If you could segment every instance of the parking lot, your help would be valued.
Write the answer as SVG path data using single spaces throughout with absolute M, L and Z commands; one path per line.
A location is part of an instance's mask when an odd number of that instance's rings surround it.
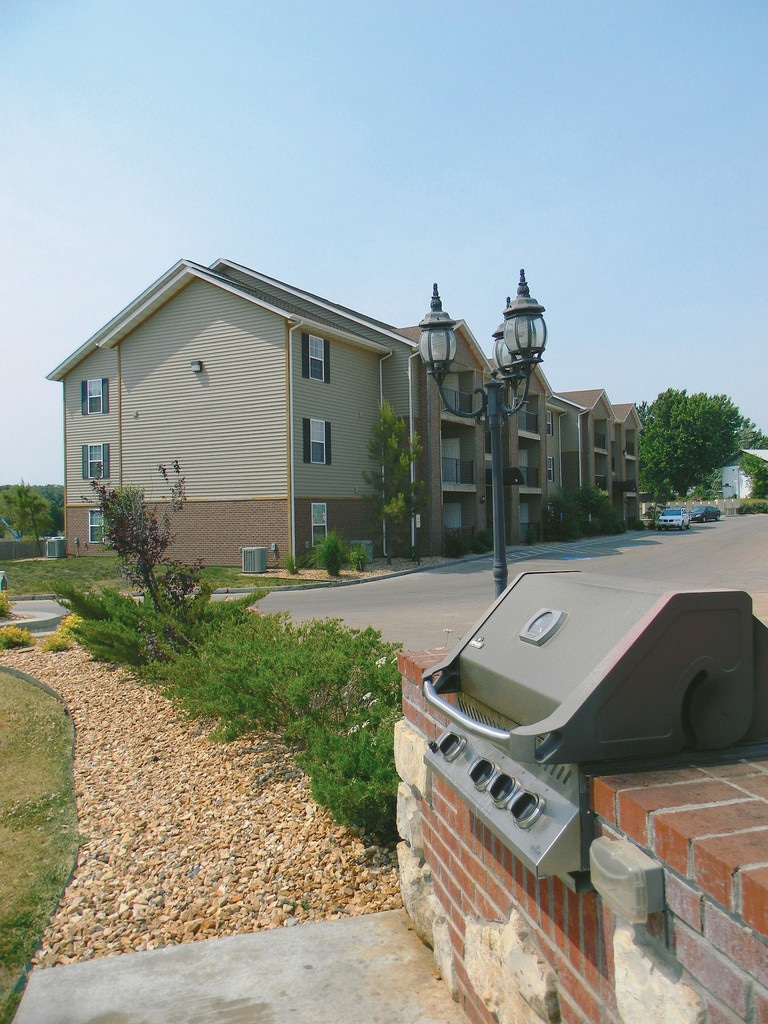
M 648 531 L 568 543 L 508 549 L 510 582 L 519 571 L 568 569 L 650 580 L 669 585 L 670 589 L 693 588 L 744 589 L 752 595 L 756 614 L 768 623 L 768 516 L 734 516 L 716 523 L 694 524 L 685 532 L 659 533 Z M 491 556 L 452 563 L 432 570 L 350 586 L 314 590 L 273 592 L 258 604 L 263 612 L 286 610 L 297 620 L 319 617 L 338 617 L 352 627 L 363 628 L 371 624 L 382 631 L 384 638 L 400 643 L 409 650 L 451 647 L 482 615 L 494 600 Z

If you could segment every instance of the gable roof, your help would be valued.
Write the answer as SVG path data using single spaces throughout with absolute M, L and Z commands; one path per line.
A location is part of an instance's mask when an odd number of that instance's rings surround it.
M 571 401 L 587 410 L 593 410 L 602 399 L 605 403 L 609 411 L 613 414 L 614 410 L 604 389 L 592 389 L 590 390 L 566 391 L 556 393 L 560 396 Z
M 618 421 L 623 423 L 627 421 L 630 417 L 634 419 L 639 426 L 640 420 L 634 403 L 620 403 L 613 405 L 614 412 Z
M 200 280 L 227 291 L 285 318 L 289 323 L 332 332 L 354 343 L 384 353 L 392 351 L 393 343 L 399 343 L 415 349 L 413 342 L 398 332 L 392 326 L 225 260 L 217 260 L 210 268 L 182 258 L 46 376 L 50 380 L 61 380 L 80 362 L 98 348 L 112 348 L 193 281 Z

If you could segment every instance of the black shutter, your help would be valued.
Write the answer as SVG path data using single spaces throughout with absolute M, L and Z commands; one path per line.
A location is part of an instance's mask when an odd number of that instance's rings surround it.
M 331 423 L 327 420 L 325 423 L 325 464 L 331 464 Z
M 109 413 L 109 378 L 102 378 L 102 413 Z
M 303 461 L 307 463 L 311 462 L 310 430 L 310 420 L 307 418 L 303 418 Z
M 302 332 L 301 337 L 301 356 L 302 368 L 301 372 L 303 378 L 309 378 L 310 373 L 309 368 L 309 336 L 307 332 Z
M 330 383 L 330 343 L 326 338 L 324 341 L 324 383 Z
M 82 479 L 88 479 L 88 445 L 82 445 Z
M 108 479 L 110 475 L 109 457 L 110 453 L 110 445 L 106 443 L 102 445 L 102 476 L 104 479 Z
M 83 380 L 81 383 L 81 409 L 82 415 L 88 415 L 88 395 L 87 380 Z

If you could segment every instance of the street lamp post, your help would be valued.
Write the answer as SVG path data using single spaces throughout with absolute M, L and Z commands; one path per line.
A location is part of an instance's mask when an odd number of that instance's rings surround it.
M 462 411 L 451 403 L 444 392 L 443 383 L 457 355 L 457 339 L 454 329 L 456 321 L 443 311 L 437 284 L 433 287 L 430 311 L 421 322 L 420 353 L 429 374 L 434 378 L 444 406 L 452 414 L 486 424 L 490 434 L 494 540 L 494 558 L 493 573 L 496 598 L 506 589 L 508 578 L 504 513 L 503 470 L 501 429 L 504 422 L 519 411 L 527 399 L 533 369 L 542 359 L 547 337 L 547 329 L 542 314 L 545 309 L 532 298 L 522 269 L 514 303 L 508 297 L 503 322 L 495 333 L 494 359 L 495 365 L 490 381 L 475 390 L 480 396 L 480 408 L 471 412 Z

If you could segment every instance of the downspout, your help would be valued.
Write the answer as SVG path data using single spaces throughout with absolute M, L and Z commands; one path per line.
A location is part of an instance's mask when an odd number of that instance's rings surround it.
M 298 557 L 296 546 L 295 501 L 295 492 L 294 409 L 293 366 L 293 332 L 305 326 L 305 321 L 300 318 L 288 329 L 288 390 L 289 394 L 288 403 L 288 429 L 289 456 L 288 503 L 291 552 L 294 559 Z
M 379 390 L 380 394 L 379 401 L 379 410 L 383 407 L 384 396 L 383 373 L 383 362 L 393 356 L 393 350 L 390 351 L 379 358 Z M 386 520 L 382 517 L 382 528 L 383 550 L 384 557 L 388 557 L 388 550 L 386 526 Z M 384 468 L 382 464 L 381 470 L 382 480 L 382 489 L 383 487 L 383 482 Z
M 408 380 L 409 402 L 409 439 L 412 447 L 415 432 L 414 429 L 414 410 L 413 383 L 412 362 L 415 358 L 420 357 L 420 352 L 416 351 L 408 358 Z M 411 546 L 414 551 L 417 546 L 416 531 L 416 521 L 415 516 L 411 516 Z M 416 468 L 414 462 L 411 460 L 411 484 L 413 489 L 416 479 Z
M 582 417 L 586 414 L 586 410 L 583 410 L 578 416 L 578 439 L 579 455 L 578 459 L 579 479 L 579 488 L 581 488 L 583 484 L 583 477 L 582 468 L 584 456 L 583 448 Z

